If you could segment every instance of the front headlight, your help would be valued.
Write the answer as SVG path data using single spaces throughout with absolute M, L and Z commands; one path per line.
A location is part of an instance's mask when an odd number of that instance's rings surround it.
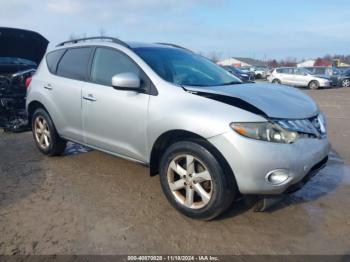
M 254 139 L 272 142 L 279 143 L 292 143 L 297 140 L 299 136 L 297 132 L 289 131 L 284 129 L 277 124 L 272 123 L 268 122 L 239 122 L 237 123 L 231 123 L 231 128 L 239 134 L 246 137 Z

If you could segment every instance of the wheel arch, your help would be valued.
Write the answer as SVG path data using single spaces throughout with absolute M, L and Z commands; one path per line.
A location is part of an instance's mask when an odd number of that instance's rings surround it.
M 225 173 L 232 179 L 232 183 L 237 186 L 236 180 L 235 179 L 234 174 L 227 161 L 217 148 L 212 144 L 208 140 L 201 136 L 192 132 L 184 130 L 171 130 L 164 133 L 158 137 L 151 150 L 149 166 L 150 168 L 150 176 L 156 176 L 159 172 L 159 166 L 162 155 L 169 146 L 176 142 L 183 141 L 190 141 L 198 143 L 204 147 L 212 153 L 224 170 Z
M 33 101 L 32 101 L 28 104 L 27 108 L 28 120 L 31 125 L 32 117 L 33 115 L 36 110 L 40 108 L 44 109 L 49 115 L 48 109 L 47 111 L 46 107 L 40 102 L 35 100 Z
M 316 82 L 319 86 L 320 84 L 320 82 L 316 79 L 311 79 L 308 83 L 308 87 L 312 82 Z

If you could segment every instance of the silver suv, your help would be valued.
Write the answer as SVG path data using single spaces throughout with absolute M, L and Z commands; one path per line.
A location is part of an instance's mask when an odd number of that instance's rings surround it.
M 283 67 L 285 68 L 277 68 L 273 70 L 270 76 L 268 76 L 268 81 L 273 83 L 280 84 L 285 84 L 293 86 L 307 87 L 310 89 L 317 89 L 320 87 L 330 87 L 331 83 L 330 78 L 326 76 L 320 76 L 314 75 L 305 68 Z
M 159 174 L 162 188 L 169 202 L 177 209 L 189 217 L 209 220 L 223 212 L 240 195 L 278 195 L 296 190 L 326 164 L 329 150 L 329 145 L 326 135 L 325 119 L 313 100 L 303 93 L 293 88 L 266 84 L 245 84 L 228 72 L 206 59 L 184 48 L 169 44 L 155 44 L 125 43 L 117 39 L 104 37 L 83 39 L 62 43 L 46 55 L 31 82 L 27 96 L 27 108 L 36 144 L 40 151 L 49 156 L 59 155 L 64 151 L 67 141 L 73 141 L 101 151 L 144 164 L 149 166 L 151 176 Z

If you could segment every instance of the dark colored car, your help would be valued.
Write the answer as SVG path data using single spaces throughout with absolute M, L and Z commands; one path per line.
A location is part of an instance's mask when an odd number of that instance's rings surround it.
M 17 131 L 21 130 L 27 126 L 27 122 L 25 114 L 25 107 L 26 85 L 30 80 L 46 51 L 49 41 L 38 33 L 26 30 L 0 27 L 0 128 L 12 131 Z
M 348 69 L 344 71 L 340 71 L 342 72 L 336 75 L 333 75 L 331 78 L 334 83 L 338 86 L 345 87 L 350 87 L 350 69 Z
M 222 66 L 225 70 L 237 77 L 243 82 L 247 83 L 255 81 L 254 72 L 244 72 L 238 68 L 231 66 Z

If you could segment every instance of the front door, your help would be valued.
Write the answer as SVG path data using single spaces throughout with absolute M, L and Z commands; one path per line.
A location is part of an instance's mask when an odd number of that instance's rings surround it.
M 147 118 L 149 95 L 132 91 L 117 90 L 112 87 L 111 82 L 112 77 L 117 74 L 130 72 L 141 75 L 139 67 L 127 56 L 121 52 L 111 48 L 98 47 L 95 52 L 91 68 L 91 82 L 84 86 L 82 91 L 83 125 L 85 143 L 102 150 L 132 158 L 141 161 L 146 161 L 145 157 L 146 153 L 146 142 Z

